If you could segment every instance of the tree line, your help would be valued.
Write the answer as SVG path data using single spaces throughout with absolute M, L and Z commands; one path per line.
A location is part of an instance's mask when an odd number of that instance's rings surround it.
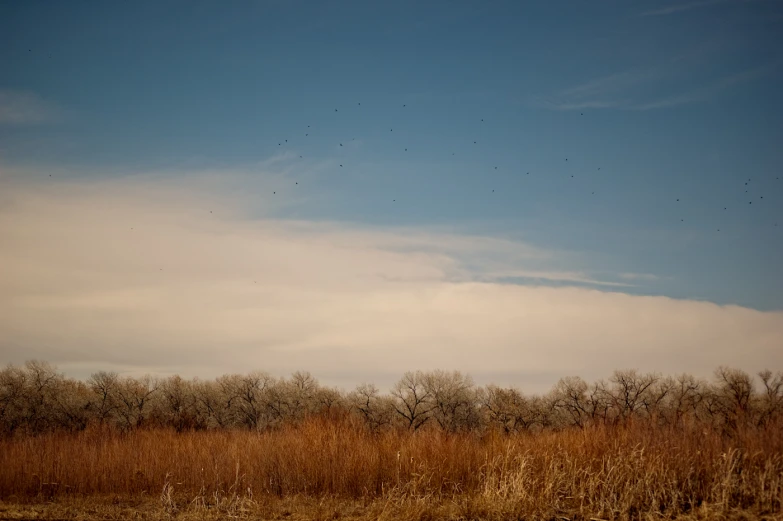
M 299 421 L 314 415 L 351 416 L 374 432 L 386 429 L 438 429 L 448 432 L 485 432 L 489 430 L 512 433 L 587 427 L 594 424 L 614 425 L 642 421 L 661 426 L 705 425 L 731 434 L 742 428 L 762 427 L 783 420 L 783 372 L 760 371 L 756 378 L 741 370 L 719 367 L 709 381 L 686 374 L 671 376 L 628 370 L 616 370 L 610 378 L 589 383 L 578 377 L 563 378 L 545 395 L 526 395 L 513 387 L 477 386 L 470 376 L 457 371 L 406 372 L 388 393 L 383 393 L 373 384 L 365 383 L 348 392 L 320 385 L 309 372 L 296 372 L 286 379 L 258 371 L 247 374 L 227 374 L 212 380 L 184 379 L 178 375 L 163 378 L 122 376 L 114 372 L 97 371 L 85 381 L 68 378 L 49 363 L 35 360 L 20 366 L 9 365 L 0 371 L 0 436 L 27 435 L 61 430 L 80 431 L 94 424 L 124 430 L 160 427 L 184 430 L 231 429 L 264 430 Z

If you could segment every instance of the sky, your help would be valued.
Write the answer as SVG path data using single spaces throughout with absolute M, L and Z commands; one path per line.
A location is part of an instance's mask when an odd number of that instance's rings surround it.
M 778 0 L 469 2 L 260 1 L 31 2 L 0 3 L 0 365 L 43 358 L 75 378 L 95 371 L 209 377 L 258 369 L 280 376 L 307 369 L 323 383 L 348 389 L 364 381 L 388 387 L 408 369 L 466 371 L 479 383 L 509 384 L 534 393 L 549 389 L 563 375 L 600 379 L 621 368 L 709 376 L 719 364 L 747 370 L 783 369 L 783 2 Z

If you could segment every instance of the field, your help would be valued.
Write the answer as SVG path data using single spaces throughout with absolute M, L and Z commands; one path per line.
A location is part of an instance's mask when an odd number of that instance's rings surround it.
M 234 517 L 265 519 L 689 519 L 783 519 L 783 437 L 780 424 L 740 431 L 731 436 L 714 429 L 688 427 L 666 428 L 643 422 L 536 433 L 448 433 L 438 429 L 370 431 L 353 417 L 320 417 L 266 431 L 225 430 L 176 432 L 172 429 L 140 429 L 124 433 L 112 428 L 92 427 L 77 433 L 60 432 L 0 439 L 0 518 L 122 519 L 211 519 Z

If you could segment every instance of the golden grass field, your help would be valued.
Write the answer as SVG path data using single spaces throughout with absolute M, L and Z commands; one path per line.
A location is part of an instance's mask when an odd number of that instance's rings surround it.
M 618 427 L 599 426 L 533 434 L 449 434 L 439 430 L 371 432 L 349 418 L 316 418 L 264 432 L 224 430 L 179 433 L 164 429 L 121 431 L 93 428 L 77 433 L 56 433 L 0 440 L 0 517 L 7 519 L 57 518 L 62 519 L 212 519 L 238 517 L 261 519 L 585 519 L 783 519 L 783 432 L 778 424 L 728 435 L 701 427 L 662 428 L 645 422 Z

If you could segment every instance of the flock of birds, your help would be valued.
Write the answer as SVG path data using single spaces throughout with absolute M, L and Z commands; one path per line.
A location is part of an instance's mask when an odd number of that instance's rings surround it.
M 749 188 L 752 184 L 752 179 L 748 178 L 744 183 L 744 194 L 749 194 Z M 305 140 L 309 138 L 312 130 L 311 125 L 307 125 L 307 127 L 304 131 L 302 136 Z M 283 147 L 290 144 L 288 139 L 282 139 L 277 142 L 278 147 Z M 764 200 L 763 194 L 758 196 L 757 204 Z M 675 203 L 682 203 L 681 198 L 675 198 Z M 343 143 L 338 141 L 336 143 L 339 147 L 343 147 Z M 748 205 L 753 205 L 753 199 L 748 200 Z M 723 211 L 728 211 L 729 207 L 724 205 Z M 474 145 L 478 145 L 478 140 L 472 140 Z M 408 148 L 404 146 L 403 153 L 408 152 Z M 685 222 L 685 218 L 681 217 L 679 222 Z M 394 128 L 389 128 L 389 133 L 394 132 Z M 340 168 L 344 168 L 344 163 L 339 163 Z M 774 222 L 773 226 L 778 228 L 778 223 Z M 407 108 L 407 104 L 402 104 L 403 109 Z M 595 190 L 591 190 L 591 195 L 595 195 Z M 525 175 L 529 176 L 530 172 L 526 170 Z M 775 180 L 780 182 L 780 178 L 778 175 Z M 336 107 L 334 110 L 335 113 L 340 112 Z M 361 102 L 357 102 L 357 106 L 361 107 Z M 481 118 L 479 122 L 483 123 L 485 119 Z M 584 112 L 580 112 L 580 116 L 584 116 Z M 564 158 L 565 162 L 568 162 L 568 157 Z M 498 170 L 498 167 L 494 165 L 494 170 Z M 597 171 L 601 171 L 601 167 L 597 167 Z M 720 227 L 715 230 L 720 233 Z M 299 155 L 300 160 L 305 156 Z M 454 156 L 456 152 L 452 152 L 451 155 Z M 491 192 L 494 193 L 496 189 L 492 189 Z M 276 195 L 276 191 L 273 191 L 273 195 Z M 392 202 L 396 202 L 396 199 L 392 199 Z M 298 181 L 294 183 L 298 186 Z M 574 178 L 573 174 L 569 177 Z M 751 196 L 747 195 L 746 197 L 750 198 Z M 352 141 L 356 139 L 353 137 Z

